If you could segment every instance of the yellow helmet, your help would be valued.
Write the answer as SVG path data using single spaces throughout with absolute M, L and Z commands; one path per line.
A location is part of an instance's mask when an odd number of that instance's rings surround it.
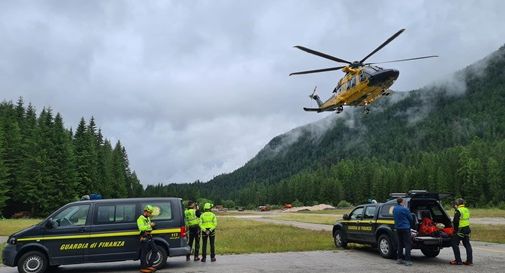
M 210 210 L 212 207 L 213 206 L 209 203 L 205 203 L 204 206 L 204 208 L 202 209 L 206 210 Z
M 154 207 L 151 205 L 147 205 L 144 207 L 144 211 L 147 211 L 151 213 L 154 211 Z

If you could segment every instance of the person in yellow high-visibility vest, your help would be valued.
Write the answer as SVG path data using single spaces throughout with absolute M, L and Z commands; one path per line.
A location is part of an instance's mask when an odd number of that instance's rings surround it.
M 200 221 L 199 217 L 201 216 L 201 212 L 197 208 L 196 203 L 192 201 L 188 201 L 188 208 L 184 211 L 186 227 L 188 232 L 189 241 L 188 244 L 192 249 L 194 253 L 194 261 L 199 261 L 200 233 Z M 190 254 L 187 254 L 186 261 L 190 261 Z M 193 241 L 194 243 L 194 249 L 193 246 Z
M 153 265 L 157 255 L 157 249 L 152 239 L 151 232 L 155 226 L 155 222 L 151 222 L 150 218 L 154 210 L 154 207 L 150 205 L 146 205 L 143 214 L 138 217 L 137 221 L 137 225 L 140 232 L 140 260 L 141 264 L 140 273 L 150 273 L 156 271 L 156 269 Z M 151 253 L 149 260 L 147 256 L 149 252 L 153 252 Z
M 469 210 L 465 206 L 465 202 L 461 197 L 455 201 L 455 212 L 453 221 L 453 225 L 455 233 L 453 236 L 452 245 L 453 251 L 456 259 L 450 262 L 451 265 L 473 265 L 473 261 L 472 248 L 470 242 L 470 235 L 471 231 L 470 226 L 470 214 Z M 467 258 L 466 262 L 462 262 L 459 247 L 460 241 L 462 241 L 466 250 Z
M 215 253 L 215 230 L 217 226 L 217 219 L 215 214 L 211 211 L 212 205 L 209 203 L 204 203 L 204 212 L 200 216 L 200 228 L 202 232 L 202 257 L 201 261 L 206 263 L 206 255 L 207 241 L 210 241 L 211 262 L 216 262 Z

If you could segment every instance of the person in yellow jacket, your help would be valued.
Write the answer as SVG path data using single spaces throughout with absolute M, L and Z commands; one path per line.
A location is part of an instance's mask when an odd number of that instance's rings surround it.
M 185 217 L 186 229 L 188 232 L 189 241 L 188 244 L 192 249 L 194 253 L 194 261 L 199 261 L 200 233 L 200 227 L 199 227 L 201 212 L 197 208 L 196 203 L 192 201 L 188 201 L 188 208 L 184 212 Z M 186 261 L 190 261 L 190 253 L 186 257 Z M 194 249 L 193 246 L 193 241 L 194 243 Z
M 469 210 L 465 206 L 465 202 L 461 197 L 455 201 L 455 212 L 453 221 L 453 225 L 455 233 L 453 236 L 452 245 L 453 251 L 456 259 L 450 262 L 451 265 L 472 265 L 473 263 L 472 247 L 470 243 L 470 235 L 471 231 L 470 226 L 470 214 Z M 466 262 L 462 262 L 459 247 L 460 241 L 462 241 L 466 250 L 467 258 Z
M 204 203 L 204 212 L 200 216 L 200 221 L 199 225 L 202 232 L 202 257 L 201 261 L 206 262 L 207 241 L 210 240 L 210 252 L 211 262 L 216 262 L 215 253 L 215 230 L 217 226 L 217 219 L 215 214 L 211 211 L 212 205 L 209 203 Z
M 146 205 L 143 214 L 139 216 L 137 220 L 137 224 L 140 234 L 140 261 L 141 265 L 140 272 L 145 273 L 150 273 L 156 271 L 156 269 L 153 265 L 157 255 L 157 249 L 152 239 L 151 232 L 155 226 L 155 222 L 151 222 L 150 218 L 154 210 L 153 206 L 149 205 Z M 147 256 L 151 250 L 152 254 L 148 260 Z

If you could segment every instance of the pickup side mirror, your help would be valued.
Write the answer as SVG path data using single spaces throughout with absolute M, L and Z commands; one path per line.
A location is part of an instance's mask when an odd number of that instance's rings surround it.
M 48 229 L 52 229 L 56 227 L 57 226 L 57 222 L 51 218 L 45 223 L 45 227 Z
M 347 214 L 344 214 L 342 218 L 344 219 L 342 220 L 349 220 L 350 218 L 351 217 Z

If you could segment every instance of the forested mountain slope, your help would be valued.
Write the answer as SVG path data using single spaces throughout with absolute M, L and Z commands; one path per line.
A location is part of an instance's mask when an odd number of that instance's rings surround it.
M 274 138 L 252 159 L 242 167 L 231 173 L 217 176 L 207 183 L 196 183 L 183 185 L 151 186 L 146 189 L 146 195 L 176 195 L 188 198 L 209 197 L 218 202 L 229 199 L 244 205 L 290 202 L 296 199 L 306 203 L 321 202 L 337 203 L 341 200 L 362 202 L 369 198 L 385 199 L 389 192 L 405 191 L 412 188 L 451 192 L 464 196 L 473 204 L 496 204 L 505 201 L 505 46 L 483 60 L 460 71 L 447 81 L 417 90 L 384 98 L 375 105 L 369 115 L 364 115 L 358 110 L 346 109 L 342 116 L 326 118 L 318 122 L 301 127 Z

